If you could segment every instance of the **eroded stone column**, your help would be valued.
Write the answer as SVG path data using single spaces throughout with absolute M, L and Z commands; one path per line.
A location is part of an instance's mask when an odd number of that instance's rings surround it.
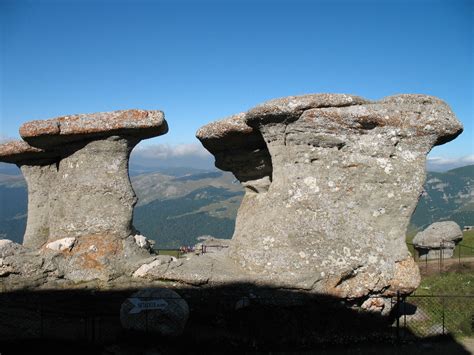
M 48 242 L 68 237 L 83 237 L 92 235 L 125 238 L 134 232 L 132 224 L 133 208 L 137 201 L 128 176 L 128 162 L 131 150 L 140 140 L 167 133 L 167 126 L 162 111 L 129 110 L 102 113 L 66 116 L 48 120 L 27 122 L 19 128 L 23 139 L 32 145 L 43 149 L 59 151 L 60 158 L 57 177 L 51 195 L 51 216 Z
M 40 168 L 22 165 L 22 170 L 28 175 L 27 179 L 33 193 L 38 186 L 38 191 L 49 191 L 48 195 L 42 196 L 45 205 L 30 204 L 29 219 L 35 228 L 35 237 L 41 236 L 42 243 L 36 243 L 35 247 L 45 244 L 41 251 L 60 253 L 62 257 L 55 259 L 60 273 L 66 278 L 75 281 L 85 281 L 95 279 L 107 280 L 124 272 L 127 264 L 150 255 L 148 248 L 137 244 L 134 236 L 137 232 L 132 224 L 134 206 L 136 202 L 136 197 L 131 185 L 128 173 L 128 162 L 132 148 L 143 139 L 161 135 L 167 132 L 167 124 L 161 111 L 128 110 L 102 113 L 66 116 L 48 120 L 27 122 L 20 127 L 20 133 L 23 139 L 31 145 L 39 149 L 57 152 L 57 158 L 54 165 Z M 48 179 L 49 168 L 56 173 L 54 179 Z M 37 223 L 39 212 L 44 219 Z M 41 223 L 41 233 L 36 225 Z M 31 194 L 30 198 L 39 194 Z
M 56 180 L 58 155 L 54 152 L 47 152 L 43 150 L 32 147 L 25 142 L 19 141 L 14 141 L 0 145 L 0 161 L 15 164 L 20 168 L 27 184 L 28 194 L 28 212 L 26 228 L 23 240 L 23 245 L 29 248 L 38 249 L 47 242 L 49 236 L 50 226 L 50 194 Z
M 316 94 L 272 100 L 250 110 L 238 119 L 261 134 L 271 157 L 271 183 L 267 192 L 247 203 L 243 203 L 239 210 L 230 253 L 233 259 L 250 273 L 257 274 L 271 283 L 312 290 L 320 293 L 355 299 L 373 295 L 392 295 L 398 292 L 411 293 L 419 284 L 419 270 L 408 252 L 405 242 L 406 229 L 423 187 L 425 176 L 425 158 L 432 146 L 450 141 L 462 132 L 462 127 L 448 106 L 437 98 L 421 95 L 399 95 L 372 102 L 356 96 L 329 94 Z M 201 138 L 218 137 L 223 147 L 227 146 L 226 134 L 214 134 L 211 129 Z M 216 164 L 221 159 L 213 146 L 219 146 L 217 139 L 212 146 L 203 145 L 216 155 Z M 238 149 L 222 153 L 232 157 Z M 223 126 L 217 122 L 213 128 Z M 228 170 L 234 171 L 230 163 Z

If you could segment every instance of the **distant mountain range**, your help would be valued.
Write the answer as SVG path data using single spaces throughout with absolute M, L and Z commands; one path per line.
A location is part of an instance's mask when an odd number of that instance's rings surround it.
M 143 167 L 137 168 L 130 167 L 131 182 L 140 201 L 135 208 L 134 224 L 141 233 L 156 241 L 158 248 L 174 248 L 183 245 L 192 245 L 197 242 L 196 238 L 202 235 L 211 235 L 221 238 L 230 238 L 233 232 L 237 211 L 243 196 L 243 188 L 232 174 L 215 170 L 202 170 L 191 168 L 165 168 L 149 170 Z M 427 178 L 424 192 L 411 221 L 411 229 L 421 229 L 436 221 L 453 220 L 462 226 L 467 225 L 474 225 L 474 164 L 443 173 L 429 172 Z M 17 167 L 0 164 L 0 237 L 21 241 L 26 223 L 27 195 L 25 183 Z
M 439 221 L 452 220 L 456 222 L 462 227 L 467 225 L 474 226 L 474 165 L 464 166 L 443 173 L 433 172 L 428 173 L 422 196 L 412 217 L 411 224 L 418 229 L 426 228 L 431 223 Z

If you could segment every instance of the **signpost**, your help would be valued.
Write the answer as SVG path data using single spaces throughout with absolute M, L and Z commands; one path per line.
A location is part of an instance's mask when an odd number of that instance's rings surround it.
M 133 307 L 129 312 L 129 314 L 136 314 L 141 312 L 142 311 L 155 310 L 159 309 L 160 310 L 164 309 L 168 304 L 165 300 L 161 299 L 143 300 L 139 298 L 129 298 L 128 300 L 132 303 Z

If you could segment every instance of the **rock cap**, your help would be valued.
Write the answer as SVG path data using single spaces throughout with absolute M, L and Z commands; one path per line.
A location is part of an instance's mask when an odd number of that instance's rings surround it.
M 45 160 L 53 158 L 56 156 L 56 153 L 36 148 L 31 146 L 27 143 L 23 141 L 18 140 L 16 141 L 11 141 L 6 143 L 0 144 L 0 162 L 19 164 L 22 164 L 30 161 Z
M 358 96 L 346 94 L 324 93 L 310 94 L 295 96 L 291 96 L 280 98 L 270 100 L 258 105 L 247 112 L 245 119 L 247 124 L 253 126 L 270 122 L 279 122 L 296 120 L 303 112 L 310 109 L 328 107 L 343 107 L 370 103 L 370 101 Z
M 315 124 L 315 129 L 319 122 L 323 123 L 321 128 L 327 128 L 331 121 L 338 125 L 350 129 L 384 126 L 389 126 L 406 130 L 411 130 L 418 136 L 434 136 L 434 145 L 441 145 L 454 139 L 463 132 L 463 127 L 447 104 L 438 98 L 431 96 L 419 94 L 403 94 L 385 97 L 378 101 L 370 101 L 361 97 L 347 94 L 308 94 L 310 95 L 292 96 L 275 99 L 263 103 L 251 109 L 245 115 L 244 120 L 250 127 L 256 127 L 270 123 L 289 123 L 302 117 L 304 121 Z M 326 120 L 320 120 L 321 116 Z
M 122 134 L 134 136 L 140 139 L 150 138 L 164 134 L 168 131 L 168 127 L 162 111 L 156 110 L 149 111 L 134 109 L 129 110 L 124 110 L 86 114 L 71 115 L 45 120 L 38 120 L 27 122 L 20 127 L 20 134 L 23 139 L 32 145 L 41 148 L 54 146 L 65 142 L 83 140 Z
M 261 135 L 258 131 L 246 124 L 245 119 L 245 113 L 240 113 L 217 121 L 212 122 L 202 127 L 197 131 L 196 136 L 207 150 L 214 154 L 222 151 L 234 149 L 257 149 L 265 147 L 265 143 Z

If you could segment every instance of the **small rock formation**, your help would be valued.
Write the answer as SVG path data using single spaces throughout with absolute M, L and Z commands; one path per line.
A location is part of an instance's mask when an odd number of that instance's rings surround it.
M 453 221 L 446 221 L 444 222 L 436 222 L 427 227 L 426 229 L 418 233 L 413 240 L 413 244 L 418 252 L 420 258 L 433 259 L 439 259 L 442 254 L 442 258 L 452 258 L 455 247 L 463 238 L 463 234 L 459 225 Z
M 246 112 L 205 126 L 197 132 L 197 137 L 216 158 L 216 167 L 232 172 L 247 188 L 236 222 L 236 226 L 229 254 L 247 273 L 270 283 L 353 299 L 358 299 L 371 295 L 391 296 L 400 291 L 403 295 L 412 292 L 419 284 L 419 272 L 405 245 L 405 233 L 410 217 L 415 208 L 425 180 L 425 157 L 432 147 L 450 141 L 462 132 L 462 126 L 448 106 L 438 98 L 422 95 L 396 95 L 374 102 L 355 96 L 340 94 L 315 94 L 271 100 Z M 367 304 L 367 308 L 383 307 L 383 300 L 379 300 L 380 305 Z
M 176 336 L 182 333 L 189 317 L 189 308 L 187 302 L 172 290 L 164 288 L 156 289 L 144 289 L 136 292 L 122 304 L 120 312 L 120 319 L 122 326 L 126 329 L 156 333 L 166 336 Z
M 131 151 L 140 140 L 164 134 L 168 129 L 162 111 L 128 110 L 101 113 L 65 116 L 48 120 L 27 122 L 20 127 L 20 134 L 26 142 L 12 142 L 0 145 L 0 161 L 14 163 L 20 166 L 27 182 L 29 195 L 27 228 L 24 239 L 24 245 L 33 249 L 45 246 L 44 251 L 70 252 L 70 262 L 63 263 L 76 275 L 77 280 L 104 277 L 102 270 L 112 262 L 115 256 L 126 256 L 128 260 L 133 256 L 149 256 L 149 245 L 139 245 L 147 242 L 132 236 L 138 234 L 132 224 L 133 210 L 137 200 L 128 176 L 128 162 Z M 57 240 L 75 241 L 69 247 Z M 90 273 L 83 270 L 96 270 Z

